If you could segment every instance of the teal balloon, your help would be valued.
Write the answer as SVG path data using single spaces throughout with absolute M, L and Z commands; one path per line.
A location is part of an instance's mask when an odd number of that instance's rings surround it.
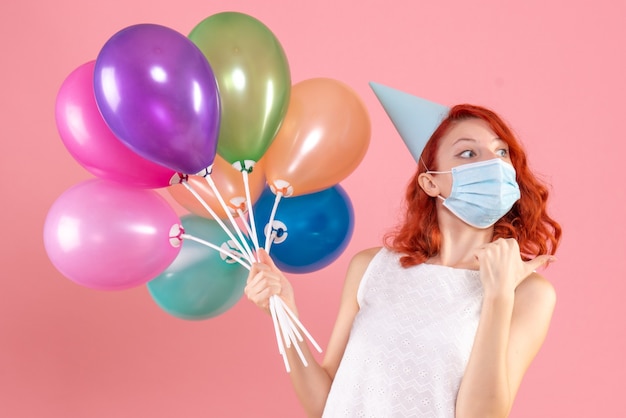
M 179 255 L 165 271 L 146 284 L 151 296 L 158 306 L 166 312 L 176 317 L 187 320 L 202 320 L 217 316 L 225 312 L 237 303 L 242 296 L 249 270 L 232 260 L 225 261 L 217 250 L 188 239 L 184 239 Z M 211 243 L 219 247 L 231 240 L 216 221 L 194 215 L 188 215 L 181 218 L 183 228 L 187 234 Z

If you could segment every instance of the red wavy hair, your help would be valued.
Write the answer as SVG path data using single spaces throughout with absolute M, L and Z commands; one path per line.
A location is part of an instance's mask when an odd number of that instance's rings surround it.
M 493 111 L 480 106 L 462 104 L 453 107 L 426 144 L 416 171 L 407 188 L 405 198 L 406 211 L 403 222 L 392 232 L 385 236 L 385 242 L 390 249 L 404 254 L 400 263 L 405 267 L 419 264 L 438 254 L 441 243 L 441 239 L 436 208 L 436 199 L 429 196 L 419 187 L 418 178 L 420 174 L 426 172 L 428 167 L 432 170 L 436 170 L 436 155 L 441 139 L 454 124 L 467 119 L 476 118 L 486 121 L 497 136 L 508 144 L 511 161 L 515 169 L 521 196 L 509 212 L 495 224 L 493 240 L 500 238 L 515 238 L 518 242 L 523 259 L 528 260 L 538 255 L 555 253 L 561 238 L 561 226 L 547 214 L 548 189 L 529 169 L 525 152 L 522 146 L 506 123 Z

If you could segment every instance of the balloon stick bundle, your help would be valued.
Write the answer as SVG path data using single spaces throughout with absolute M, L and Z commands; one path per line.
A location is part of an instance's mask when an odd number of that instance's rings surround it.
M 307 273 L 326 267 L 344 251 L 352 235 L 354 214 L 349 197 L 339 183 L 359 165 L 368 148 L 371 128 L 367 110 L 357 94 L 345 84 L 330 78 L 312 78 L 292 85 L 287 58 L 278 40 L 261 21 L 240 12 L 223 12 L 205 18 L 187 35 L 157 24 L 138 24 L 120 30 L 107 41 L 95 59 L 78 67 L 66 78 L 57 95 L 55 114 L 60 137 L 73 158 L 98 179 L 86 180 L 63 193 L 51 207 L 44 228 L 44 241 L 50 260 L 63 275 L 79 284 L 100 290 L 121 290 L 145 284 L 156 304 L 171 315 L 188 320 L 204 320 L 224 313 L 241 298 L 248 273 L 262 246 L 285 273 Z M 322 350 L 278 295 L 270 299 L 270 310 L 279 350 L 289 371 L 285 349 L 293 345 L 306 365 L 297 343 L 307 337 L 317 350 Z M 181 218 L 155 189 L 164 189 L 190 213 Z
M 216 250 L 240 264 L 249 271 L 253 262 L 258 261 L 255 254 L 258 253 L 260 247 L 255 225 L 254 214 L 252 210 L 248 211 L 247 208 L 252 208 L 248 174 L 247 170 L 241 170 L 246 198 L 244 210 L 237 208 L 240 222 L 248 233 L 247 238 L 232 214 L 234 210 L 226 203 L 211 176 L 211 170 L 207 170 L 204 176 L 211 189 L 228 217 L 232 227 L 236 231 L 238 239 L 220 219 L 216 213 L 204 199 L 189 184 L 186 176 L 180 176 L 180 182 L 201 204 L 207 211 L 220 225 L 231 239 L 228 243 L 234 243 L 237 251 L 227 250 L 214 244 L 184 233 L 180 236 L 184 239 L 190 239 Z M 302 363 L 307 366 L 307 362 L 298 344 L 304 341 L 303 333 L 318 351 L 322 351 L 319 345 L 296 316 L 278 295 L 272 295 L 270 299 L 270 310 L 278 347 L 287 371 L 290 372 L 290 367 L 285 349 L 294 346 Z M 277 235 L 276 231 L 272 230 L 271 234 L 266 234 L 264 250 L 269 253 L 271 244 L 275 240 Z M 272 225 L 282 193 L 278 191 L 274 202 L 268 225 Z M 255 249 L 253 251 L 248 243 L 250 238 Z M 247 213 L 249 215 L 248 220 L 243 216 Z

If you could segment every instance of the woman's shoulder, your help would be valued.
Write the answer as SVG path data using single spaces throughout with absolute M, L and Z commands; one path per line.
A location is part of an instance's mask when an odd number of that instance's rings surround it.
M 550 318 L 556 302 L 556 292 L 554 287 L 551 282 L 539 273 L 534 272 L 519 284 L 515 292 L 515 304 L 519 313 L 525 315 L 529 315 Z
M 375 247 L 362 250 L 358 252 L 353 256 L 348 268 L 348 272 L 346 276 L 346 284 L 354 289 L 355 294 L 361 280 L 370 263 L 377 254 L 381 251 L 382 247 Z
M 536 272 L 534 272 L 521 282 L 516 290 L 518 296 L 528 297 L 537 300 L 537 299 L 547 301 L 545 302 L 550 302 L 556 298 L 556 292 L 554 287 L 550 281 L 540 274 Z
M 352 263 L 360 265 L 364 264 L 367 266 L 376 255 L 381 251 L 383 247 L 373 247 L 371 248 L 363 249 L 355 254 L 352 259 Z

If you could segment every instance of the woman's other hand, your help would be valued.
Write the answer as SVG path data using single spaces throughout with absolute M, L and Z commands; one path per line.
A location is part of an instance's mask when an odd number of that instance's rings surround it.
M 494 294 L 505 295 L 512 295 L 519 284 L 540 267 L 557 259 L 551 255 L 540 255 L 529 261 L 523 261 L 521 257 L 520 250 L 517 240 L 510 238 L 506 239 L 500 238 L 495 241 L 483 245 L 476 250 L 475 256 L 479 263 L 480 276 L 485 292 Z
M 264 249 L 260 249 L 257 254 L 260 261 L 253 264 L 247 279 L 247 284 L 244 291 L 248 299 L 254 303 L 259 307 L 269 313 L 269 298 L 273 295 L 278 295 L 297 316 L 293 288 L 291 284 L 280 270 L 278 269 L 269 255 Z

